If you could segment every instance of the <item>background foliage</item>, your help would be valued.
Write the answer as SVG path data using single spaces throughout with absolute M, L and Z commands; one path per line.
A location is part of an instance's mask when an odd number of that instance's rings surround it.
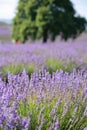
M 69 0 L 36 0 L 19 0 L 19 1 L 15 18 L 13 20 L 13 32 L 12 36 L 15 40 L 16 41 L 20 40 L 18 41 L 24 42 L 29 39 L 35 40 L 38 39 L 42 38 L 44 43 L 45 42 L 46 42 L 48 38 L 52 40 L 56 40 L 55 39 L 57 35 L 61 35 L 62 38 L 66 40 L 70 37 L 73 38 L 74 38 L 80 34 L 81 32 L 85 30 L 86 21 L 85 18 L 79 17 L 81 16 L 76 16 L 76 12 L 71 1 Z

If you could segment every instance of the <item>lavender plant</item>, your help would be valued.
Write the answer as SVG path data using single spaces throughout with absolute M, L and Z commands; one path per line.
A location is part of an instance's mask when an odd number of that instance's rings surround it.
M 8 75 L 8 82 L 2 81 L 0 78 L 0 129 L 3 130 L 46 130 L 44 129 L 51 130 L 82 130 L 86 129 L 87 125 L 87 72 L 80 71 L 76 72 L 74 69 L 72 73 L 69 73 L 71 74 L 61 71 L 57 71 L 51 75 L 50 73 L 44 70 L 38 73 L 34 72 L 31 76 L 31 78 L 28 77 L 25 70 L 24 70 L 21 75 L 14 75 L 10 73 Z

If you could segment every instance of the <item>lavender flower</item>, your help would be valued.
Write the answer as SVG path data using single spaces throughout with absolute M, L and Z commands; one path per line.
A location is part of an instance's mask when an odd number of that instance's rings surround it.
M 87 130 L 87 127 L 85 127 L 84 130 Z

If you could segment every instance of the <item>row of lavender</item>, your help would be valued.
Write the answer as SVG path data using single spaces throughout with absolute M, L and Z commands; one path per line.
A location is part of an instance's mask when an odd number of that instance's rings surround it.
M 45 70 L 39 73 L 34 73 L 31 75 L 31 79 L 29 79 L 28 74 L 27 76 L 25 69 L 21 75 L 13 75 L 9 73 L 8 76 L 8 82 L 2 81 L 0 78 L 0 130 L 87 130 L 87 72 L 85 72 L 79 71 L 78 74 L 75 70 L 70 74 L 61 71 L 54 73 L 51 76 L 48 71 L 47 73 Z
M 59 43 L 55 44 L 53 43 L 49 43 L 44 45 L 42 44 L 38 44 L 34 43 L 32 44 L 27 44 L 23 45 L 25 44 L 20 45 L 10 44 L 0 44 L 0 68 L 3 68 L 1 67 L 6 66 L 10 64 L 20 64 L 18 63 L 27 64 L 34 63 L 37 67 L 37 65 L 41 66 L 45 66 L 45 63 L 47 59 L 52 58 L 57 59 L 55 60 L 65 61 L 65 65 L 71 61 L 73 62 L 74 60 L 77 64 L 78 63 L 79 66 L 83 64 L 84 63 L 86 63 L 87 59 L 87 47 L 86 43 L 81 43 L 83 44 L 77 43 Z

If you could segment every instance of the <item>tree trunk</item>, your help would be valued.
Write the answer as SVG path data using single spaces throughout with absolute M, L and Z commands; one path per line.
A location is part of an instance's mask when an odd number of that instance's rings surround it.
M 46 43 L 47 42 L 48 36 L 47 29 L 45 29 L 43 33 L 43 43 Z

